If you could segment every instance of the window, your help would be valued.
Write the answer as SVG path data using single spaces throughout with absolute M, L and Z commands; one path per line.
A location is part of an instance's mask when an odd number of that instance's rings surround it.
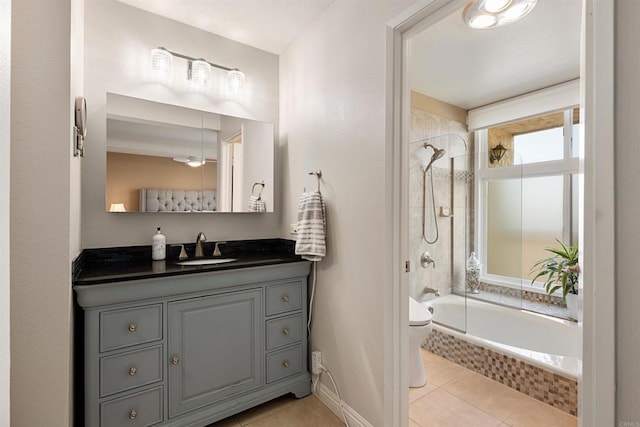
M 544 115 L 477 132 L 481 155 L 477 161 L 476 188 L 477 199 L 476 213 L 477 227 L 476 244 L 485 268 L 483 280 L 496 284 L 528 285 L 531 279 L 531 268 L 535 262 L 549 256 L 545 248 L 555 245 L 555 239 L 565 242 L 577 243 L 578 162 L 579 145 L 578 130 L 579 113 L 577 109 L 562 112 Z M 502 160 L 491 159 L 489 150 L 499 144 L 507 149 Z

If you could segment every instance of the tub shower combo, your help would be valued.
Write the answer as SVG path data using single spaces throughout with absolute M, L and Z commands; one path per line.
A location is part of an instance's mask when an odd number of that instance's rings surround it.
M 577 415 L 577 380 L 580 374 L 580 332 L 575 322 L 530 311 L 543 297 L 525 289 L 528 282 L 524 278 L 519 286 L 502 287 L 479 280 L 481 266 L 474 260 L 470 269 L 467 262 L 475 249 L 473 236 L 477 234 L 475 212 L 478 208 L 474 196 L 477 184 L 474 178 L 474 162 L 478 160 L 468 153 L 466 140 L 471 139 L 471 134 L 460 131 L 415 139 L 410 145 L 411 198 L 410 203 L 410 244 L 414 268 L 410 276 L 410 296 L 432 312 L 432 325 L 424 346 L 435 353 L 573 415 Z M 426 366 L 426 376 L 428 381 L 430 367 Z M 515 238 L 522 238 L 515 229 Z M 517 211 L 520 207 L 510 207 Z

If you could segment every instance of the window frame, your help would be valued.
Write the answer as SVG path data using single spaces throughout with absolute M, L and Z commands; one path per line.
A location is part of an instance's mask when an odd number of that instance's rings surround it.
M 487 201 L 489 180 L 553 176 L 563 176 L 563 227 L 562 237 L 564 242 L 576 243 L 577 236 L 572 236 L 574 212 L 579 206 L 572 206 L 573 192 L 572 176 L 580 176 L 580 157 L 572 157 L 573 131 L 573 111 L 578 106 L 570 106 L 563 110 L 563 151 L 564 155 L 563 159 L 490 168 L 488 162 L 489 143 L 488 138 L 488 127 L 474 131 L 474 137 L 478 148 L 474 161 L 475 178 L 474 183 L 474 231 L 474 244 L 475 252 L 480 254 L 480 262 L 485 266 L 481 273 L 481 281 L 489 284 L 518 289 L 524 289 L 538 293 L 545 293 L 542 282 L 536 282 L 536 286 L 531 286 L 529 279 L 489 274 L 485 268 L 488 264 L 487 249 L 488 240 L 487 231 L 488 224 Z M 538 116 L 554 113 L 555 111 L 541 112 Z M 524 117 L 514 121 L 526 120 L 531 117 Z M 575 138 L 575 142 L 579 144 L 579 138 Z

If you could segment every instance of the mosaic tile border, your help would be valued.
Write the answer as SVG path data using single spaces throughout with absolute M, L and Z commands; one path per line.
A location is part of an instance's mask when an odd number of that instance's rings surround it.
M 481 346 L 470 343 L 440 331 L 434 329 L 425 342 L 425 348 L 434 353 L 536 399 L 577 417 L 577 382 L 572 379 L 550 372 L 520 360 L 499 353 Z

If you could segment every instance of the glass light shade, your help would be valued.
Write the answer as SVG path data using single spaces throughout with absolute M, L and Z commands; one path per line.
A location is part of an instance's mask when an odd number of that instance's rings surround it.
M 512 23 L 524 17 L 532 11 L 538 0 L 472 0 L 464 9 L 462 15 L 463 19 L 468 26 L 474 29 L 486 29 L 493 28 Z
M 478 29 L 485 29 L 494 26 L 498 20 L 494 15 L 478 15 L 473 17 L 469 20 L 468 24 L 471 28 Z
M 245 74 L 238 70 L 230 70 L 228 73 L 227 77 L 228 81 L 228 86 L 231 88 L 235 89 L 239 89 L 243 86 L 245 78 Z
M 160 47 L 152 50 L 151 53 L 151 68 L 154 75 L 159 78 L 166 79 L 171 75 L 173 66 L 173 57 L 170 52 L 165 49 Z
M 190 78 L 193 83 L 198 86 L 203 87 L 207 85 L 211 79 L 211 65 L 203 60 L 195 60 L 191 63 L 190 70 Z
M 484 10 L 485 10 L 490 13 L 495 13 L 503 11 L 506 7 L 510 5 L 511 1 L 512 0 L 485 0 L 484 5 Z
M 206 163 L 205 160 L 197 159 L 193 158 L 185 164 L 189 165 L 187 166 L 194 167 L 198 167 L 202 166 Z

